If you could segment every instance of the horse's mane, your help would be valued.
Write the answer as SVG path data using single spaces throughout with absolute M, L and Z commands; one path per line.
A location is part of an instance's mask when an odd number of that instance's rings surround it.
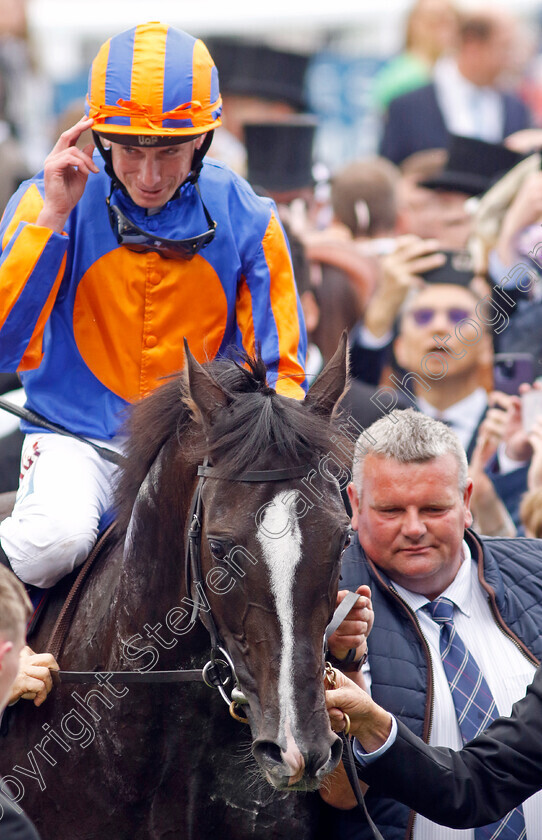
M 210 463 L 217 466 L 224 475 L 233 478 L 250 469 L 267 468 L 284 464 L 291 466 L 315 463 L 321 455 L 331 452 L 342 462 L 346 460 L 332 441 L 333 430 L 328 417 L 323 417 L 299 401 L 281 396 L 268 386 L 265 365 L 260 356 L 251 357 L 243 354 L 240 362 L 230 359 L 216 359 L 205 364 L 205 370 L 227 395 L 228 407 L 216 411 L 205 436 L 197 419 L 199 414 L 190 395 L 186 373 L 177 374 L 132 407 L 127 425 L 128 435 L 127 458 L 119 480 L 116 496 L 116 506 L 120 528 L 127 525 L 139 489 L 163 445 L 174 437 L 178 440 L 186 461 L 199 464 L 207 454 Z

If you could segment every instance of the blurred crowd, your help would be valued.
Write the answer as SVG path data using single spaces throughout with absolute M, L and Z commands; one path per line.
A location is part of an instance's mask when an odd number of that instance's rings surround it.
M 303 107 L 303 58 L 262 47 L 242 49 L 222 38 L 208 43 L 219 69 L 224 97 L 224 123 L 210 152 L 239 168 L 256 190 L 275 199 L 290 240 L 309 338 L 308 373 L 314 377 L 332 353 L 344 328 L 350 335 L 352 388 L 344 406 L 364 428 L 388 410 L 411 406 L 448 424 L 459 436 L 467 453 L 476 491 L 472 502 L 476 530 L 489 535 L 542 534 L 540 508 L 542 405 L 536 403 L 542 388 L 542 290 L 537 252 L 542 245 L 541 130 L 537 128 L 524 83 L 529 40 L 520 21 L 500 7 L 462 10 L 446 0 L 418 0 L 409 11 L 402 53 L 390 59 L 374 80 L 374 102 L 381 121 L 380 146 L 370 158 L 354 159 L 329 174 L 314 158 L 316 121 Z

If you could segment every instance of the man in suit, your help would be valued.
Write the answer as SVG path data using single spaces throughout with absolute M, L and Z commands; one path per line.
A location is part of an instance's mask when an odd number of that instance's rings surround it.
M 511 66 L 511 56 L 515 34 L 515 21 L 502 10 L 483 10 L 466 14 L 460 25 L 457 56 L 440 59 L 435 66 L 432 83 L 398 97 L 392 101 L 386 115 L 379 153 L 398 164 L 415 152 L 425 149 L 447 148 L 450 134 L 472 137 L 495 143 L 512 133 L 530 125 L 528 108 L 515 95 L 502 91 L 499 86 L 499 79 Z
M 469 463 L 474 467 L 473 457 L 488 407 L 487 386 L 491 387 L 494 356 L 491 332 L 506 332 L 508 320 L 505 310 L 489 303 L 489 291 L 484 296 L 472 281 L 472 272 L 467 263 L 466 271 L 445 265 L 425 274 L 425 284 L 412 290 L 402 310 L 397 337 L 393 344 L 394 357 L 401 370 L 390 375 L 390 383 L 399 394 L 426 415 L 444 422 L 454 430 L 464 446 Z M 487 474 L 497 495 L 515 524 L 519 524 L 519 500 L 526 487 L 527 467 L 507 458 L 500 449 L 498 456 L 493 456 L 486 465 Z M 483 533 L 494 535 L 502 534 L 500 517 L 495 522 L 496 531 L 486 517 L 482 527 Z M 391 394 L 381 389 L 372 400 L 389 408 Z M 482 489 L 480 481 L 473 500 L 473 512 L 479 517 Z M 448 261 L 462 258 L 459 252 L 448 256 Z M 477 466 L 482 472 L 485 462 Z
M 464 252 L 450 253 L 446 256 L 436 251 L 436 241 L 409 236 L 398 239 L 395 251 L 383 260 L 386 288 L 367 315 L 367 328 L 383 333 L 382 341 L 387 337 L 387 345 L 393 348 L 395 359 L 401 369 L 390 376 L 389 385 L 380 389 L 374 401 L 384 409 L 399 395 L 424 413 L 448 423 L 460 437 L 469 457 L 474 447 L 478 427 L 487 407 L 487 394 L 483 387 L 483 373 L 492 362 L 491 338 L 487 329 L 488 320 L 481 317 L 481 297 L 472 285 L 473 273 L 468 255 Z M 392 327 L 398 320 L 397 335 L 393 337 Z M 361 364 L 354 348 L 354 361 Z
M 346 726 L 345 712 L 351 720 L 350 732 L 359 742 L 365 754 L 363 765 L 357 768 L 362 777 L 375 791 L 391 797 L 433 820 L 456 829 L 481 825 L 498 819 L 542 788 L 542 731 L 540 727 L 542 712 L 542 668 L 539 667 L 525 697 L 515 703 L 510 717 L 500 717 L 486 730 L 458 751 L 440 747 L 431 747 L 371 699 L 369 695 L 338 670 L 337 675 L 337 689 L 325 693 L 333 729 L 341 732 Z
M 359 535 L 343 557 L 341 586 L 357 589 L 361 584 L 370 585 L 376 620 L 369 640 L 369 662 L 372 695 L 426 742 L 457 748 L 488 725 L 500 713 L 510 713 L 512 703 L 524 695 L 542 655 L 542 613 L 539 574 L 542 546 L 539 540 L 490 540 L 470 532 L 472 480 L 468 478 L 466 458 L 457 437 L 445 426 L 410 410 L 376 422 L 357 443 L 353 481 L 348 490 L 353 512 L 352 525 Z M 410 813 L 392 800 L 375 794 L 372 787 L 366 801 L 374 819 L 390 840 L 413 836 L 414 840 L 451 840 L 452 834 Z M 337 814 L 334 823 L 342 840 L 364 840 L 370 836 L 356 812 Z M 542 795 L 526 804 L 518 820 L 526 827 L 528 840 L 535 839 L 542 821 Z M 442 616 L 452 623 L 455 636 L 448 638 L 455 660 L 443 648 Z M 350 805 L 342 791 L 329 800 L 341 808 Z M 473 840 L 472 831 L 457 840 Z M 524 839 L 520 832 L 504 837 Z
M 32 613 L 31 604 L 23 586 L 10 571 L 0 565 L 0 717 L 6 705 L 12 699 L 12 686 L 18 675 L 20 663 L 20 655 L 24 648 L 26 623 Z M 0 779 L 0 835 L 3 840 L 39 840 L 38 834 L 28 818 L 10 797 L 10 790 L 7 785 L 3 786 Z

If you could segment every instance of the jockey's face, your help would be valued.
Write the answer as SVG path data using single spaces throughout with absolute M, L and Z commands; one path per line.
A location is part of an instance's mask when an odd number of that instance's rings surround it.
M 204 134 L 194 140 L 175 145 L 151 148 L 111 143 L 112 163 L 116 176 L 126 189 L 130 197 L 138 206 L 148 209 L 160 208 L 168 202 L 189 174 L 195 149 L 200 148 L 204 139 Z

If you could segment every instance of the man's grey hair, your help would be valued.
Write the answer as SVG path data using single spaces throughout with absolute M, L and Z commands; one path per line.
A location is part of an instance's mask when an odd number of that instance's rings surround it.
M 379 419 L 366 429 L 356 442 L 353 465 L 353 483 L 361 499 L 364 461 L 368 455 L 376 455 L 395 460 L 403 464 L 427 462 L 444 455 L 452 454 L 458 463 L 458 490 L 463 496 L 468 480 L 468 464 L 465 450 L 456 434 L 447 425 L 412 409 L 391 412 L 392 413 Z

